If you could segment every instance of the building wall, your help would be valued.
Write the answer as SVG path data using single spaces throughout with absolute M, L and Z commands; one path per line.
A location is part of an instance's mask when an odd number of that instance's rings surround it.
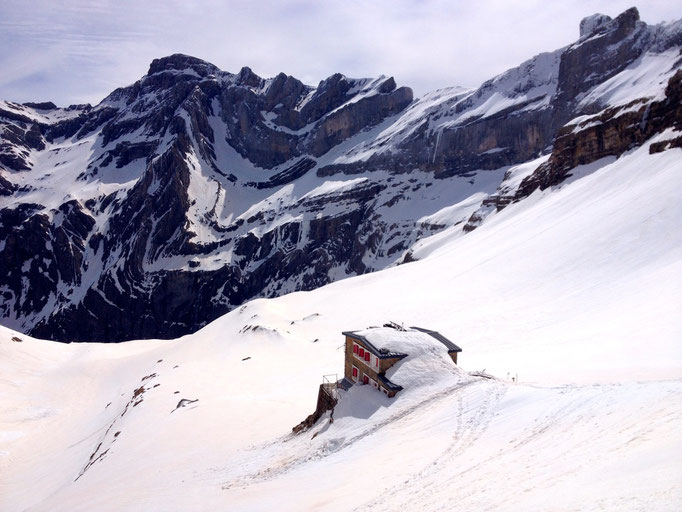
M 354 366 L 362 372 L 377 381 L 378 376 L 378 372 L 370 365 L 365 361 L 355 357 L 352 352 L 352 341 L 349 359 L 349 365 L 350 367 Z M 360 346 L 365 347 L 361 342 L 355 341 Z M 352 372 L 353 371 L 349 372 L 349 376 L 352 380 Z
M 353 358 L 352 365 L 359 369 L 362 373 L 367 375 L 375 380 L 379 379 L 376 371 L 359 359 Z
M 325 388 L 325 384 L 321 384 L 319 388 L 317 404 L 315 412 L 310 415 L 297 426 L 293 427 L 292 431 L 297 434 L 313 426 L 322 416 L 325 412 L 331 410 L 332 414 L 337 401 Z
M 402 360 L 399 358 L 388 358 L 384 359 L 380 359 L 379 362 L 379 373 L 383 373 L 399 361 Z M 352 351 L 352 346 L 351 349 Z
M 347 378 L 352 380 L 352 366 L 353 354 L 352 350 L 354 339 L 346 335 L 345 353 L 345 357 L 344 376 Z
M 345 356 L 344 375 L 353 382 L 352 369 L 353 365 L 360 371 L 359 381 L 363 373 L 378 383 L 380 389 L 385 389 L 380 383 L 377 375 L 384 372 L 396 363 L 400 358 L 379 359 L 379 365 L 377 369 L 374 365 L 374 358 L 376 357 L 373 353 L 369 363 L 354 356 L 353 351 L 353 343 L 357 344 L 367 350 L 367 348 L 361 340 L 346 336 L 345 351 Z M 393 397 L 397 392 L 392 390 L 386 389 L 386 391 L 389 397 Z

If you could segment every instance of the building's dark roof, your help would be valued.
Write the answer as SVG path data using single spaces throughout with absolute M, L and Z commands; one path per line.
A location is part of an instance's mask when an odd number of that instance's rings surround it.
M 463 350 L 452 342 L 436 331 L 426 329 L 418 327 L 413 326 L 412 329 L 420 331 L 428 334 L 445 345 L 448 350 L 448 353 L 460 352 Z
M 403 387 L 392 382 L 383 374 L 378 374 L 377 376 L 382 385 L 386 388 L 393 391 L 400 391 L 404 388 Z
M 338 381 L 337 383 L 338 387 L 346 391 L 347 391 L 352 387 L 354 383 L 349 379 L 345 377 L 344 378 Z
M 387 351 L 386 349 L 379 349 L 372 344 L 366 337 L 351 331 L 342 332 L 343 335 L 351 337 L 360 341 L 377 357 L 380 359 L 392 359 L 396 358 L 401 359 L 407 357 L 407 354 L 402 353 L 398 352 Z

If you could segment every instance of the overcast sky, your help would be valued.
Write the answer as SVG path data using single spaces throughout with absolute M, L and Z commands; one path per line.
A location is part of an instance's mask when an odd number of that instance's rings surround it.
M 431 89 L 455 85 L 474 86 L 540 52 L 553 50 L 577 39 L 580 19 L 597 11 L 613 17 L 634 4 L 632 0 L 519 0 L 336 0 L 252 0 L 248 1 L 186 0 L 0 0 L 0 99 L 19 101 L 53 101 L 60 105 L 86 102 L 97 103 L 113 89 L 134 82 L 145 74 L 152 59 L 180 51 L 209 61 L 232 73 L 247 65 L 264 78 L 282 71 L 313 85 L 336 71 L 354 77 L 393 75 L 399 84 L 411 86 L 418 96 Z M 642 20 L 652 23 L 682 18 L 682 4 L 677 0 L 642 0 L 637 4 Z

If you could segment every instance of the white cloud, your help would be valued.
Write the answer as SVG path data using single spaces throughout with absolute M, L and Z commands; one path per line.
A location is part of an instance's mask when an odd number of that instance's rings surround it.
M 394 75 L 400 84 L 412 86 L 418 95 L 435 88 L 456 85 L 472 86 L 542 51 L 549 51 L 576 40 L 580 18 L 598 11 L 614 16 L 631 6 L 630 0 L 556 2 L 485 0 L 475 2 L 455 0 L 366 0 L 222 1 L 153 0 L 142 2 L 127 0 L 40 0 L 34 1 L 4 0 L 0 7 L 0 67 L 0 98 L 21 101 L 50 99 L 58 103 L 96 102 L 116 87 L 132 83 L 145 73 L 152 59 L 180 51 L 211 61 L 223 69 L 236 72 L 246 64 L 265 77 L 284 71 L 312 84 L 337 71 L 352 76 Z M 641 18 L 650 23 L 681 17 L 679 10 L 670 1 L 648 0 L 639 4 Z

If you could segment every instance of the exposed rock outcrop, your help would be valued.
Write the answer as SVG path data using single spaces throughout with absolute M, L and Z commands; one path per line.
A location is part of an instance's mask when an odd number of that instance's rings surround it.
M 628 150 L 640 145 L 654 135 L 662 132 L 667 129 L 682 131 L 682 70 L 678 70 L 676 74 L 670 79 L 665 90 L 665 98 L 660 101 L 652 101 L 642 98 L 622 106 L 607 109 L 596 115 L 587 117 L 574 124 L 568 124 L 560 130 L 555 140 L 554 148 L 548 162 L 539 167 L 532 175 L 523 180 L 515 195 L 515 200 L 529 196 L 537 188 L 544 189 L 562 183 L 570 174 L 571 170 L 578 166 L 587 164 L 608 156 L 618 156 Z M 653 151 L 676 146 L 678 137 L 672 137 L 667 145 L 665 141 L 655 144 Z

